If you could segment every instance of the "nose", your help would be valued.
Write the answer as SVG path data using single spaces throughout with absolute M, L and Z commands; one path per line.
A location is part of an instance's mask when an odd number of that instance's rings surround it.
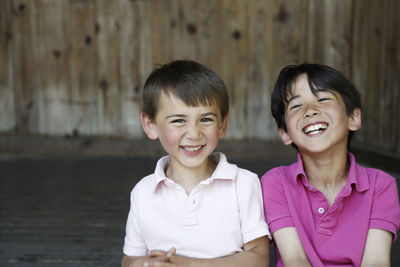
M 313 105 L 308 105 L 305 110 L 304 115 L 304 117 L 312 117 L 320 114 L 320 111 Z
M 196 124 L 192 124 L 188 125 L 187 135 L 189 138 L 196 139 L 200 137 L 201 129 L 200 131 L 200 126 Z

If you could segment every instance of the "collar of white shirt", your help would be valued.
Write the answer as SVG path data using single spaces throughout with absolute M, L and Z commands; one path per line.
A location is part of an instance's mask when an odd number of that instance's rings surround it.
M 217 163 L 217 166 L 210 178 L 208 178 L 201 182 L 201 184 L 208 184 L 217 179 L 226 180 L 235 180 L 237 176 L 237 173 L 239 169 L 236 165 L 228 162 L 226 156 L 222 153 L 216 152 L 210 155 L 211 159 Z M 168 164 L 170 160 L 169 156 L 164 156 L 158 160 L 154 173 L 155 177 L 154 184 L 154 191 L 160 183 L 167 180 L 173 183 L 175 183 L 167 177 L 165 173 L 165 169 Z

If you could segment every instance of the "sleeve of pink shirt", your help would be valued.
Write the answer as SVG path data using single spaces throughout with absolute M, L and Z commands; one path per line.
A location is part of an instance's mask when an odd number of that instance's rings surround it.
M 392 177 L 386 173 L 381 171 L 377 170 L 374 175 L 376 175 L 374 195 L 373 200 L 370 217 L 369 228 L 381 229 L 386 230 L 394 234 L 393 242 L 397 237 L 397 233 L 399 229 L 400 219 L 400 211 L 398 194 L 398 190 L 395 178 Z
M 282 171 L 284 171 L 279 168 L 272 169 L 262 176 L 261 182 L 264 205 L 265 216 L 271 232 L 272 233 L 280 229 L 288 227 L 294 227 L 288 203 L 286 194 L 284 189 L 283 184 L 281 179 L 284 179 Z
M 241 222 L 241 228 L 243 239 L 243 243 L 245 244 L 255 239 L 266 235 L 270 237 L 268 226 L 265 221 L 265 218 L 263 210 L 262 195 L 259 179 L 257 175 L 249 171 L 242 169 L 240 169 L 238 174 L 236 188 L 237 186 L 238 203 Z
M 139 228 L 138 217 L 138 191 L 136 186 L 131 192 L 130 205 L 130 209 L 126 225 L 126 231 L 125 240 L 124 244 L 123 249 L 124 254 L 128 256 L 143 256 L 147 254 L 147 250 L 144 242 Z

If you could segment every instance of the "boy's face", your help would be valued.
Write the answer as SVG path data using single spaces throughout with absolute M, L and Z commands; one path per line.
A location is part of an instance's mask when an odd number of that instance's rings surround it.
M 356 131 L 361 127 L 361 110 L 355 109 L 352 114 L 347 115 L 345 105 L 341 97 L 337 92 L 331 91 L 318 91 L 315 96 L 311 90 L 308 83 L 307 76 L 304 74 L 299 76 L 293 84 L 291 93 L 288 97 L 288 103 L 285 109 L 285 119 L 287 127 L 287 132 L 279 128 L 279 132 L 284 144 L 288 145 L 294 143 L 298 148 L 300 152 L 307 152 L 318 153 L 333 149 L 347 149 L 348 135 L 349 130 Z
M 225 136 L 227 124 L 227 118 L 221 118 L 220 107 L 216 104 L 205 106 L 192 107 L 188 106 L 177 97 L 172 94 L 168 95 L 162 92 L 159 99 L 158 109 L 155 120 L 151 120 L 146 114 L 142 113 L 141 119 L 143 128 L 147 135 L 151 139 L 159 139 L 164 149 L 170 156 L 170 166 L 173 168 L 200 168 L 207 167 L 208 157 L 215 149 L 218 144 L 220 138 Z

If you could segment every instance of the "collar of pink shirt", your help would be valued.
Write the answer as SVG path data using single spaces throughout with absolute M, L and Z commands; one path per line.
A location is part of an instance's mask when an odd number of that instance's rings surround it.
M 369 180 L 364 178 L 368 176 L 367 175 L 365 168 L 360 168 L 360 166 L 356 164 L 355 158 L 352 153 L 348 153 L 348 158 L 350 162 L 350 169 L 348 175 L 348 179 L 346 184 L 355 185 L 355 187 L 358 192 L 362 192 L 369 189 Z M 308 188 L 312 187 L 308 181 L 307 175 L 305 173 L 303 164 L 302 159 L 299 152 L 297 155 L 298 160 L 298 164 L 291 165 L 295 168 L 292 169 L 293 173 L 293 177 L 296 183 L 300 180 Z

